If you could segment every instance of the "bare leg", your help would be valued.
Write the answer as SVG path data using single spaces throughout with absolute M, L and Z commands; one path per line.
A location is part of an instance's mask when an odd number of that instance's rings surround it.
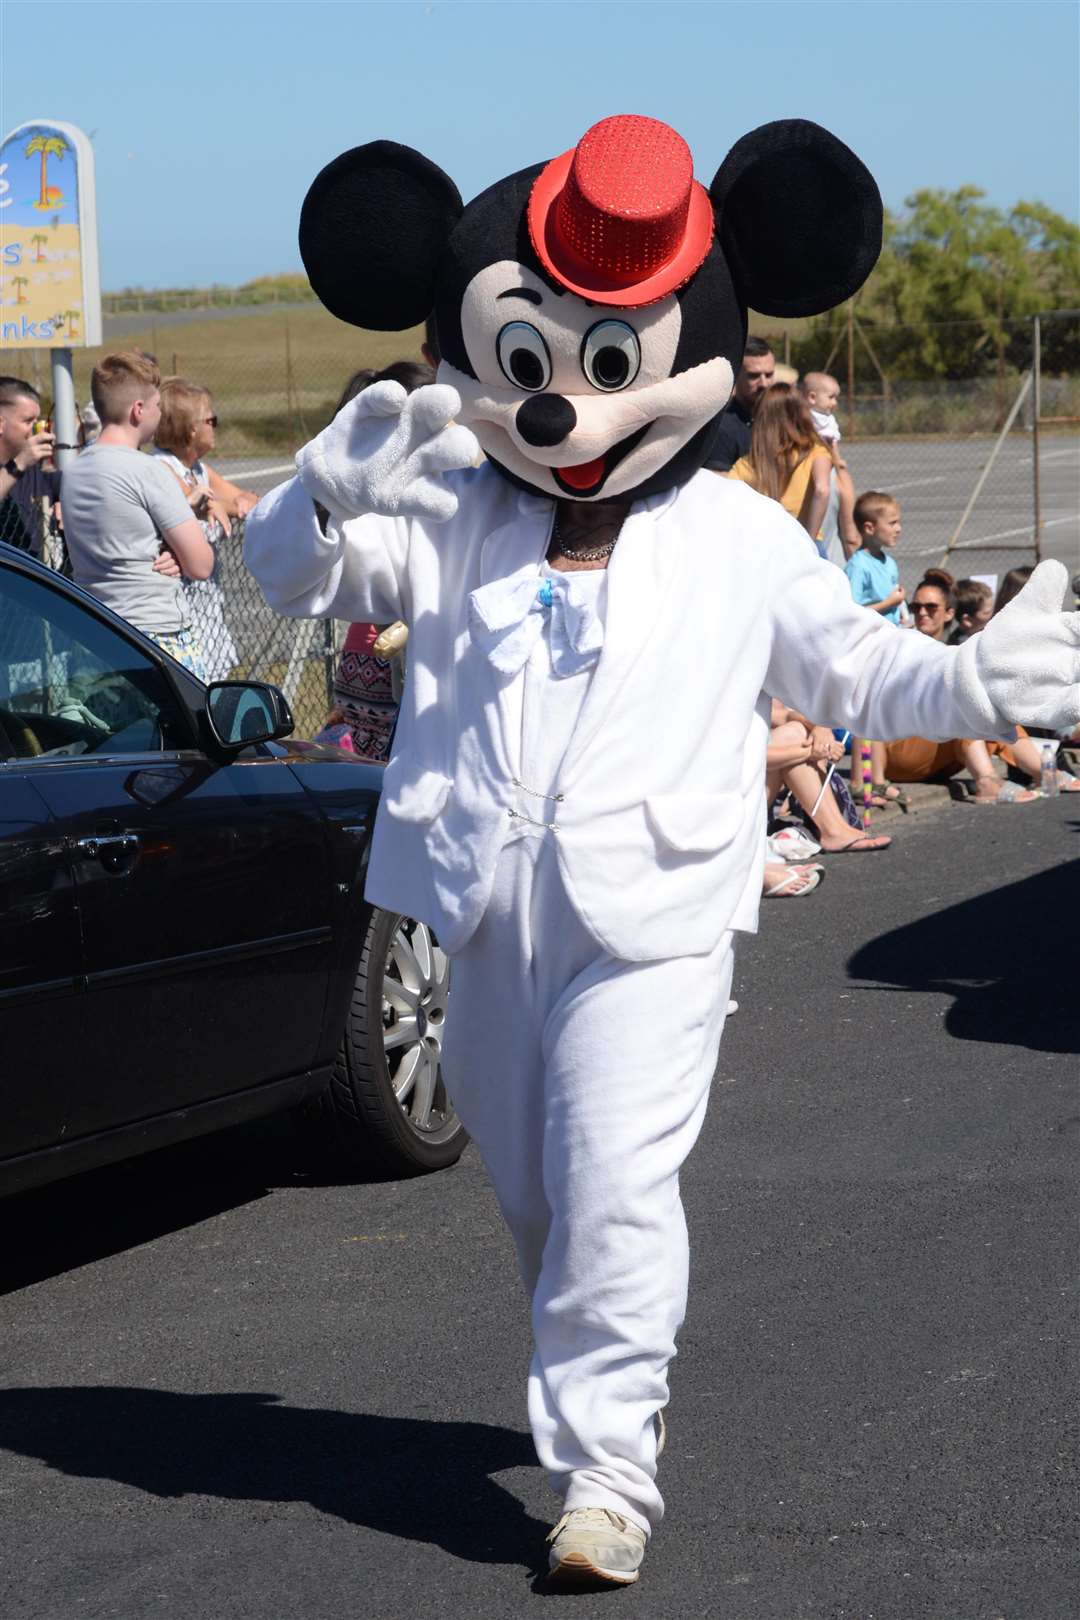
M 806 759 L 808 751 L 809 737 L 805 726 L 799 721 L 788 720 L 774 726 L 770 733 L 767 754 L 766 787 L 767 801 L 770 806 L 783 785 L 785 772 L 790 766 Z
M 1041 786 L 1042 766 L 1041 752 L 1030 738 L 1018 738 L 1010 747 L 1018 766 L 1032 781 L 1035 787 Z
M 821 795 L 823 777 L 816 766 L 808 763 L 789 767 L 783 776 L 801 806 L 811 813 L 818 831 L 818 839 L 824 851 L 836 852 L 856 843 L 860 849 L 867 851 L 887 848 L 892 840 L 887 836 L 869 837 L 860 833 L 846 822 L 830 790 Z M 814 806 L 820 794 L 821 800 L 815 812 Z
M 964 741 L 961 746 L 965 765 L 975 781 L 975 799 L 981 803 L 993 803 L 1000 796 L 1003 784 L 994 770 L 990 755 L 985 743 L 977 740 Z M 1035 794 L 1024 789 L 1020 802 L 1035 799 Z

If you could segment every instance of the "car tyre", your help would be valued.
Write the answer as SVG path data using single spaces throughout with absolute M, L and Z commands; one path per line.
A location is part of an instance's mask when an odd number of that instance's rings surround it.
M 328 1098 L 335 1122 L 344 1129 L 350 1150 L 368 1151 L 397 1175 L 416 1175 L 448 1167 L 460 1157 L 469 1138 L 447 1094 L 439 1062 L 449 994 L 449 962 L 430 927 L 402 915 L 372 908 Z

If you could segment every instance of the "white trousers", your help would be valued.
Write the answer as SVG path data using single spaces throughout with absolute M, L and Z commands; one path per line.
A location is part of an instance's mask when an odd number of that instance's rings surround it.
M 655 1416 L 668 1400 L 667 1369 L 687 1304 L 688 1246 L 678 1173 L 701 1128 L 728 999 L 733 964 L 730 934 L 710 955 L 631 964 L 609 957 L 582 925 L 565 893 L 552 843 L 527 836 L 502 852 L 490 905 L 475 935 L 453 960 L 451 1008 L 443 1069 L 456 1106 L 482 1156 L 516 1245 L 521 1273 L 531 1298 L 535 1349 L 528 1379 L 529 1415 L 539 1460 L 566 1507 L 611 1507 L 650 1533 L 663 1515 L 663 1501 L 657 1489 Z

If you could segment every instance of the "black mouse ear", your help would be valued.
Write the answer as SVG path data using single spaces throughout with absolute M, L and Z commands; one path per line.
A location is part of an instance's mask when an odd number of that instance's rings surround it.
M 310 187 L 302 208 L 299 235 L 301 257 L 315 293 L 329 311 L 348 323 L 375 330 L 402 330 L 421 323 L 432 309 L 438 265 L 452 230 L 464 209 L 459 192 L 445 173 L 415 150 L 392 142 L 378 141 L 347 151 L 322 170 Z
M 844 301 L 862 285 L 878 258 L 882 243 L 883 209 L 880 194 L 871 174 L 850 149 L 820 126 L 802 119 L 768 123 L 740 139 L 722 163 L 710 188 L 722 250 L 742 298 L 761 314 L 793 317 L 819 313 Z

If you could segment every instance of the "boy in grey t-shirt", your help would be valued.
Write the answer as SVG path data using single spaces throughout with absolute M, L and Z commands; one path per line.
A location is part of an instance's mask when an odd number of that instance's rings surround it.
M 84 450 L 63 475 L 62 505 L 68 549 L 76 582 L 93 592 L 105 604 L 144 632 L 176 633 L 186 626 L 181 581 L 155 569 L 165 532 L 184 524 L 193 515 L 177 482 L 159 462 L 137 450 L 98 442 Z
M 201 651 L 187 624 L 180 579 L 210 577 L 214 555 L 179 485 L 162 464 L 141 453 L 141 446 L 152 440 L 160 415 L 160 373 L 155 364 L 138 352 L 107 356 L 92 373 L 93 401 L 103 423 L 101 434 L 62 474 L 61 501 L 68 550 L 75 580 L 204 679 Z

